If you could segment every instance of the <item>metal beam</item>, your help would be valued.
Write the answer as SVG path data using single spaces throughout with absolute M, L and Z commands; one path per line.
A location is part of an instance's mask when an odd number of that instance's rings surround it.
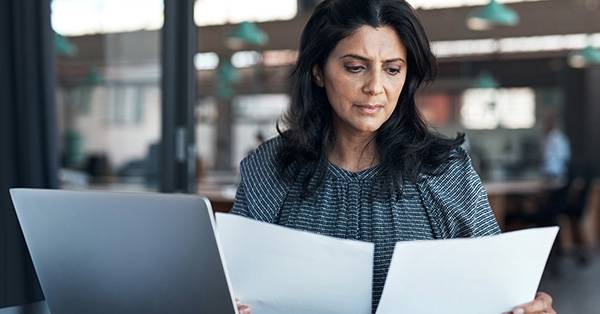
M 179 192 L 186 193 L 195 192 L 196 178 L 195 122 L 193 114 L 196 96 L 195 70 L 193 59 L 197 45 L 196 28 L 193 17 L 194 0 L 164 0 L 164 22 L 161 41 L 162 49 L 162 126 L 160 152 L 160 179 L 160 192 Z

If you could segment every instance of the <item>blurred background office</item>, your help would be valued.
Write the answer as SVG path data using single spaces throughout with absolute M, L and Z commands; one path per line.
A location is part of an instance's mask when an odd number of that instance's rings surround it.
M 238 162 L 264 140 L 277 135 L 276 122 L 289 103 L 287 79 L 296 59 L 300 32 L 317 0 L 7 0 L 0 3 L 0 103 L 0 202 L 0 308 L 43 300 L 7 191 L 9 186 L 198 193 L 209 196 L 215 210 L 226 211 L 231 207 L 239 177 Z M 418 95 L 417 104 L 428 125 L 449 136 L 465 131 L 467 138 L 465 145 L 487 189 L 492 208 L 503 230 L 558 224 L 563 228 L 541 286 L 556 298 L 556 308 L 563 313 L 594 313 L 600 306 L 600 262 L 596 262 L 600 235 L 600 56 L 600 0 L 408 0 L 419 12 L 441 66 L 438 79 Z

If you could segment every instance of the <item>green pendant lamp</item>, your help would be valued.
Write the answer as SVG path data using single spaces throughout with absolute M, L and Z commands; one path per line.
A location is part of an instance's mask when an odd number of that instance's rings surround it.
M 261 46 L 267 43 L 268 37 L 266 33 L 257 27 L 255 23 L 245 21 L 239 24 L 239 26 L 229 35 L 227 40 L 227 44 L 230 48 L 234 50 L 238 50 L 246 45 Z
M 584 49 L 571 53 L 568 58 L 568 62 L 571 67 L 576 68 L 583 68 L 589 66 L 596 65 L 600 65 L 600 50 L 597 49 L 590 44 L 588 44 Z
M 500 3 L 495 0 L 491 0 L 487 5 L 472 12 L 467 19 L 467 25 L 470 29 L 479 31 L 484 30 L 488 30 L 495 26 L 515 26 L 519 21 L 519 15 L 513 10 Z
M 217 70 L 219 80 L 223 80 L 224 82 L 231 83 L 237 83 L 240 79 L 240 77 L 237 71 L 229 61 L 222 61 Z
M 479 74 L 474 80 L 472 85 L 474 88 L 485 89 L 495 89 L 499 87 L 500 85 L 496 79 L 494 77 L 489 71 L 483 71 L 479 73 Z
M 217 95 L 222 98 L 228 98 L 232 97 L 234 92 L 233 85 L 240 81 L 240 76 L 237 71 L 229 61 L 222 61 L 217 70 Z
M 65 37 L 55 32 L 54 35 L 54 41 L 55 49 L 58 55 L 63 56 L 73 56 L 78 53 L 77 52 L 77 46 L 75 45 L 69 40 Z
M 89 71 L 84 80 L 84 83 L 88 85 L 93 86 L 98 85 L 104 82 L 103 76 L 102 75 L 97 67 L 93 66 L 92 66 Z

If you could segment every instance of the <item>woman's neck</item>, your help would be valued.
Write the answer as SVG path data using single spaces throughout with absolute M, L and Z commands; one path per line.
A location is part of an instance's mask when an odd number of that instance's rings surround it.
M 376 147 L 374 133 L 360 134 L 351 134 L 347 132 L 336 132 L 334 145 L 328 155 L 329 161 L 337 166 L 350 171 L 355 172 L 367 169 L 375 165 L 379 162 L 379 158 Z

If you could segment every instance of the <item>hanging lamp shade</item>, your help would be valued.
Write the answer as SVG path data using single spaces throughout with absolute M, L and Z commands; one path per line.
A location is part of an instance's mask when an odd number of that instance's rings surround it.
M 236 69 L 232 65 L 229 61 L 221 62 L 217 70 L 217 96 L 224 98 L 228 98 L 232 96 L 234 92 L 233 85 L 239 81 L 240 77 Z
M 487 30 L 495 26 L 514 26 L 518 24 L 519 20 L 518 14 L 513 10 L 500 3 L 495 0 L 491 0 L 487 5 L 472 12 L 467 19 L 467 26 L 473 30 Z
M 594 47 L 590 44 L 585 47 L 584 49 L 571 53 L 568 58 L 568 62 L 571 67 L 576 68 L 583 68 L 592 65 L 600 65 L 600 50 Z
M 91 67 L 88 73 L 85 78 L 85 83 L 89 85 L 97 85 L 103 83 L 104 81 L 103 77 L 98 68 L 94 66 L 95 67 Z
M 77 52 L 77 46 L 75 45 L 71 42 L 65 37 L 55 32 L 54 35 L 54 41 L 55 49 L 58 55 L 65 56 L 74 56 Z
M 251 22 L 243 22 L 228 36 L 227 43 L 230 48 L 234 50 L 238 50 L 245 45 L 250 45 L 261 46 L 267 43 L 268 37 L 266 33 L 256 26 L 256 24 Z
M 237 83 L 240 79 L 239 75 L 237 71 L 229 61 L 223 61 L 219 66 L 217 72 L 218 70 L 218 79 L 228 83 Z
M 472 84 L 474 88 L 489 89 L 495 89 L 499 87 L 500 85 L 496 79 L 494 77 L 489 71 L 483 71 L 479 73 L 479 75 L 474 79 L 473 84 Z

